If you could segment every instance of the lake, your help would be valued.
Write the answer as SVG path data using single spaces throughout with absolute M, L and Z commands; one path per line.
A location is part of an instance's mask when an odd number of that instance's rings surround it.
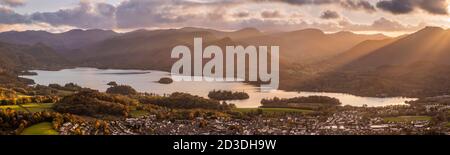
M 334 97 L 340 100 L 344 105 L 359 106 L 367 105 L 371 107 L 393 105 L 402 105 L 407 101 L 416 100 L 412 98 L 395 97 L 387 98 L 363 97 L 348 94 L 338 93 L 314 92 L 291 92 L 279 90 L 268 92 L 261 92 L 259 87 L 240 82 L 175 82 L 171 84 L 161 84 L 156 81 L 163 77 L 170 77 L 170 73 L 161 71 L 149 70 L 126 70 L 86 68 L 77 68 L 73 69 L 66 69 L 58 71 L 31 70 L 39 75 L 33 76 L 20 76 L 22 77 L 32 79 L 39 85 L 58 84 L 63 85 L 67 83 L 75 83 L 81 86 L 104 91 L 110 86 L 105 85 L 111 81 L 116 81 L 118 84 L 129 85 L 136 89 L 137 91 L 142 92 L 154 93 L 162 95 L 166 94 L 170 94 L 174 92 L 183 92 L 204 97 L 207 97 L 210 90 L 220 90 L 243 91 L 249 94 L 250 98 L 246 100 L 234 101 L 228 101 L 228 103 L 233 103 L 240 108 L 254 108 L 260 106 L 260 99 L 277 97 L 284 98 L 290 98 L 300 96 L 310 96 L 314 95 Z

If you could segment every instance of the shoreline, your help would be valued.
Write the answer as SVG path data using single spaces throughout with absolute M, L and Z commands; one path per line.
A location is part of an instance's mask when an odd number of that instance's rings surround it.
M 370 95 L 366 93 L 359 93 L 352 91 L 329 91 L 313 89 L 306 89 L 300 90 L 287 87 L 281 84 L 278 90 L 280 91 L 291 92 L 295 92 L 299 93 L 304 92 L 327 93 L 342 94 L 351 95 L 359 97 L 378 98 L 414 98 L 416 99 L 426 97 L 434 97 L 432 96 L 426 96 L 402 95 L 382 94 L 384 95 L 376 94 Z M 59 71 L 69 69 L 84 68 L 88 69 L 109 70 L 134 70 L 143 71 L 143 73 L 138 73 L 141 74 L 145 74 L 153 72 L 151 71 L 156 71 L 167 72 L 170 76 L 170 72 L 164 70 L 152 69 L 145 69 L 131 68 L 133 67 L 127 68 L 129 67 L 123 68 L 113 68 L 91 67 L 69 67 L 67 68 L 62 68 L 54 70 L 42 69 L 35 69 L 25 70 L 25 72 L 32 72 L 33 70 L 52 71 Z M 258 83 L 245 81 L 242 83 L 249 85 L 255 86 L 258 87 Z M 37 76 L 37 74 L 35 75 L 19 75 L 19 77 L 25 78 L 22 76 Z M 443 95 L 439 95 L 437 96 L 441 96 Z

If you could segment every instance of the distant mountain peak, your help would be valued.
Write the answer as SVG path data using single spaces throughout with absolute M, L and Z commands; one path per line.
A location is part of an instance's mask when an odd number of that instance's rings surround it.
M 434 26 L 428 26 L 418 31 L 417 33 L 424 32 L 438 32 L 445 31 L 443 28 Z
M 87 33 L 93 33 L 98 32 L 103 33 L 101 32 L 110 33 L 117 33 L 112 30 L 95 29 L 89 29 L 85 30 L 81 29 L 73 29 L 66 32 L 61 33 L 64 34 L 72 34 Z
M 241 32 L 248 33 L 261 33 L 261 31 L 256 28 L 250 27 L 246 27 L 248 28 L 244 28 L 237 31 L 235 32 L 240 32 L 243 33 Z
M 47 34 L 51 34 L 50 32 L 39 30 L 28 30 L 24 31 L 12 31 L 2 32 L 5 33 L 13 33 L 28 34 L 45 34 L 43 35 Z
M 65 33 L 76 32 L 83 32 L 85 30 L 79 29 L 72 29 L 68 31 Z
M 352 35 L 356 34 L 350 31 L 340 31 L 333 34 L 340 35 Z
M 192 27 L 184 27 L 177 30 L 179 30 L 189 32 L 204 31 L 212 32 L 216 32 L 217 30 L 210 29 L 206 28 Z
M 442 28 L 440 27 L 428 26 L 416 32 L 411 34 L 411 35 L 406 36 L 405 39 L 422 38 L 427 38 L 441 34 L 443 34 L 447 32 Z
M 389 38 L 389 37 L 381 33 L 371 34 L 359 34 L 349 31 L 338 31 L 340 32 L 332 33 L 332 35 L 341 36 L 345 36 L 358 35 L 362 36 L 362 35 L 366 36 L 370 36 L 381 39 L 388 38 Z
M 299 30 L 292 32 L 295 34 L 311 35 L 317 35 L 321 36 L 326 34 L 322 31 L 323 30 L 313 28 L 309 28 L 307 29 Z

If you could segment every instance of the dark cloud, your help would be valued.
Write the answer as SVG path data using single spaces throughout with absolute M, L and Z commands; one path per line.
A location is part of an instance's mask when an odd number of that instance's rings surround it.
M 336 19 L 340 17 L 340 15 L 335 11 L 328 10 L 324 11 L 320 17 L 323 19 Z
M 250 16 L 250 13 L 248 12 L 238 12 L 234 14 L 233 13 L 233 17 L 238 18 L 245 18 Z
M 352 10 L 363 10 L 367 12 L 371 13 L 376 11 L 376 8 L 371 3 L 366 0 L 253 0 L 253 2 L 276 2 L 285 3 L 293 5 L 325 5 L 330 4 L 343 6 L 341 7 Z
M 339 0 L 251 0 L 254 2 L 278 2 L 291 4 L 296 5 L 317 5 L 328 4 L 337 3 L 341 1 Z
M 347 9 L 356 10 L 363 10 L 370 13 L 375 12 L 376 10 L 375 6 L 373 6 L 370 2 L 363 0 L 356 0 L 358 1 L 352 0 L 344 0 L 340 2 L 340 4 L 341 6 Z
M 274 11 L 265 11 L 261 12 L 261 17 L 264 18 L 280 18 L 284 16 L 278 11 L 276 10 Z
M 394 14 L 402 14 L 409 13 L 413 11 L 415 6 L 411 2 L 410 0 L 393 0 L 391 1 L 381 1 L 377 3 L 377 7 L 383 10 L 390 12 Z
M 21 15 L 17 13 L 10 9 L 4 7 L 0 7 L 0 24 L 17 24 L 28 23 L 32 22 L 28 19 L 28 17 Z
M 431 14 L 446 15 L 448 15 L 448 9 L 447 11 L 448 3 L 446 0 L 384 0 L 377 3 L 377 7 L 385 11 L 392 12 L 390 13 L 397 14 L 405 14 L 410 13 L 417 9 L 420 9 L 425 11 Z
M 31 19 L 34 21 L 43 22 L 56 26 L 65 25 L 73 26 L 81 28 L 96 28 L 109 29 L 114 28 L 115 24 L 115 14 L 116 10 L 114 6 L 106 3 L 98 3 L 80 2 L 78 6 L 74 8 L 70 9 L 62 9 L 56 12 L 46 12 L 42 13 L 38 12 L 31 15 Z
M 11 7 L 16 7 L 25 5 L 25 4 L 24 0 L 0 0 L 0 4 L 5 5 Z
M 314 5 L 329 4 L 339 2 L 339 0 L 279 0 L 279 1 L 288 3 L 292 4 L 301 5 Z

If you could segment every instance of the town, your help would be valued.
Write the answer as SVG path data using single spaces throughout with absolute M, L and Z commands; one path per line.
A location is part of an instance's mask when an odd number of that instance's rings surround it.
M 449 106 L 450 96 L 429 97 L 409 102 L 405 105 L 395 105 L 379 107 L 357 106 L 342 105 L 338 99 L 324 96 L 311 96 L 305 97 L 265 99 L 261 101 L 262 106 L 258 108 L 238 108 L 234 105 L 221 101 L 179 92 L 163 96 L 138 92 L 129 86 L 119 85 L 115 82 L 108 82 L 109 87 L 105 93 L 82 87 L 72 83 L 61 86 L 57 84 L 46 86 L 39 85 L 29 90 L 21 89 L 1 89 L 0 123 L 1 127 L 0 134 L 45 134 L 74 135 L 405 135 L 450 134 L 449 123 L 450 110 Z M 218 99 L 246 99 L 247 94 L 243 92 L 217 91 L 211 90 L 212 97 Z M 47 93 L 46 96 L 36 95 L 32 96 L 18 95 L 18 93 L 25 94 Z M 54 95 L 63 93 L 67 94 L 63 96 Z

